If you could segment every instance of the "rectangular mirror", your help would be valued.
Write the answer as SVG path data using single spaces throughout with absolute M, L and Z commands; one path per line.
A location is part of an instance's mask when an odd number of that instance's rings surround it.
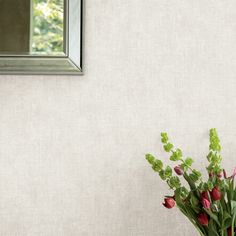
M 82 0 L 0 0 L 0 74 L 82 74 Z

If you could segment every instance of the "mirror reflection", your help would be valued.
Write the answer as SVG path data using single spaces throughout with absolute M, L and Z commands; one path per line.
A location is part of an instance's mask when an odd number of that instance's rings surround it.
M 0 55 L 16 55 L 59 56 L 64 55 L 64 0 L 0 0 Z

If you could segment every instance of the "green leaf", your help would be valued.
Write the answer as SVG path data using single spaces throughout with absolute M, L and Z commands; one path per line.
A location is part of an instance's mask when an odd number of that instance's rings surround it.
M 187 181 L 189 185 L 191 190 L 194 191 L 196 190 L 196 186 L 194 182 L 193 180 L 192 182 L 192 180 L 185 172 L 184 177 L 186 181 Z
M 199 179 L 199 178 L 196 174 L 192 173 L 188 175 L 190 176 L 189 177 L 193 182 L 197 182 Z
M 217 228 L 212 218 L 211 220 L 210 218 L 208 228 L 209 229 L 208 236 L 219 236 L 218 231 L 217 233 Z
M 232 211 L 231 213 L 233 216 L 234 212 L 236 212 L 236 201 L 232 200 L 231 201 L 231 211 Z
M 215 214 L 210 210 L 208 210 L 204 208 L 204 212 L 205 210 L 207 214 L 221 227 L 221 226 L 218 219 L 217 214 Z
M 183 198 L 181 196 L 183 189 L 183 187 L 179 187 L 181 188 L 177 188 L 175 191 L 175 197 L 176 203 L 180 208 L 183 204 Z
M 192 193 L 190 199 L 190 201 L 191 205 L 197 207 L 195 206 L 199 206 L 199 201 L 197 197 Z
M 211 150 L 207 156 L 208 161 L 211 162 L 213 153 Z
M 235 223 L 236 215 L 236 208 L 234 205 L 234 208 L 232 210 L 233 217 L 232 218 L 232 226 L 231 224 L 232 231 L 232 235 L 234 235 L 234 231 L 235 225 L 236 221 Z M 235 201 L 231 201 L 231 204 L 235 205 Z
M 224 211 L 223 214 L 224 214 L 223 217 L 223 223 L 224 227 L 222 228 L 227 229 L 231 226 L 232 222 L 232 217 L 228 212 Z
M 195 169 L 192 170 L 193 174 L 194 174 L 199 178 L 202 176 L 200 172 Z
M 224 223 L 224 227 L 222 228 L 227 229 L 232 225 L 232 219 L 231 218 L 227 218 Z

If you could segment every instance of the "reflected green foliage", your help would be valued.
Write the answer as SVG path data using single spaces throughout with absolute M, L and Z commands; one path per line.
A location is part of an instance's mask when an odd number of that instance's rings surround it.
M 47 54 L 58 53 L 63 52 L 63 18 L 64 0 L 33 0 L 33 25 L 32 48 L 32 52 L 38 54 Z

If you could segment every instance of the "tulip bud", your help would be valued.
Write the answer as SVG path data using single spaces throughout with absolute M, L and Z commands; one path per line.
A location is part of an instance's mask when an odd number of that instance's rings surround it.
M 215 201 L 220 200 L 222 196 L 222 194 L 218 187 L 214 187 L 210 193 L 211 197 L 212 200 Z
M 211 204 L 210 201 L 205 198 L 204 197 L 201 201 L 202 205 L 205 209 L 210 209 L 211 208 Z
M 197 218 L 198 222 L 202 225 L 207 226 L 209 221 L 208 219 L 208 215 L 205 213 L 202 213 L 198 214 Z
M 216 203 L 213 203 L 211 206 L 211 210 L 214 212 L 219 212 L 219 209 Z
M 209 178 L 213 178 L 214 177 L 214 173 L 210 172 L 209 174 Z
M 206 199 L 209 201 L 210 201 L 208 191 L 203 191 L 201 194 L 201 200 Z
M 234 178 L 236 175 L 236 168 L 235 168 L 233 173 L 231 177 L 229 178 L 233 179 L 234 179 Z
M 223 170 L 223 174 L 225 179 L 227 179 L 227 174 L 224 168 Z
M 222 172 L 218 173 L 217 176 L 218 178 L 222 178 L 223 174 L 222 176 Z
M 184 173 L 183 168 L 182 170 L 181 166 L 176 166 L 175 168 L 174 166 L 174 170 L 177 175 L 183 175 Z
M 174 207 L 175 205 L 175 200 L 172 198 L 165 198 L 164 201 L 163 205 L 167 208 L 170 209 Z

